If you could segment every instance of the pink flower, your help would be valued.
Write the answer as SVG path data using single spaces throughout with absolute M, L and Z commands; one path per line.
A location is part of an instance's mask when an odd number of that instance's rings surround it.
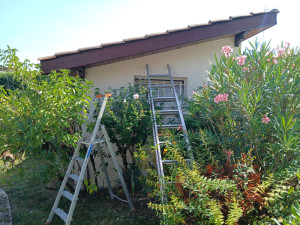
M 228 96 L 230 96 L 226 93 L 224 94 L 223 95 L 222 101 L 228 101 Z
M 248 71 L 250 70 L 246 67 L 244 67 L 244 72 Z
M 272 51 L 268 51 L 266 54 L 267 57 L 271 52 Z
M 225 150 L 225 155 L 226 153 L 227 158 L 230 158 L 232 154 L 232 151 L 230 150 L 226 151 Z
M 270 59 L 267 59 L 267 62 L 270 62 Z
M 180 124 L 179 127 L 178 126 L 177 130 L 182 130 L 182 126 Z
M 278 64 L 278 62 L 274 57 L 273 62 L 274 64 Z
M 282 47 L 284 48 L 279 48 L 277 49 L 278 57 L 285 56 L 286 51 L 286 47 Z
M 214 100 L 214 101 L 217 105 L 221 100 L 222 96 L 221 98 L 221 95 L 217 95 Z
M 290 47 L 289 49 L 290 44 L 289 42 L 285 42 L 285 45 L 282 47 L 278 46 L 277 49 L 277 53 L 278 57 L 284 57 L 288 55 L 291 55 Z
M 198 93 L 194 90 L 192 94 L 195 95 Z
M 237 64 L 242 66 L 243 65 L 245 64 L 245 61 L 247 57 L 246 55 L 241 55 L 237 57 Z
M 270 120 L 265 114 L 262 119 L 262 123 L 268 124 L 270 121 Z
M 295 67 L 295 64 L 292 64 L 292 67 Z
M 284 43 L 288 46 L 290 46 L 290 42 L 285 41 L 287 42 Z
M 230 46 L 226 45 L 227 46 L 223 46 L 221 52 L 226 56 L 224 57 L 229 57 L 231 52 L 233 52 L 233 50 Z
M 224 94 L 220 94 L 215 97 L 214 102 L 217 104 L 220 102 L 228 101 L 228 96 L 230 96 L 226 93 Z

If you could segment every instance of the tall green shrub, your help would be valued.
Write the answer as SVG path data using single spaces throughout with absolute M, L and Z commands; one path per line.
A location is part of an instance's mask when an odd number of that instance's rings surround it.
M 108 91 L 112 93 L 112 97 L 108 99 L 106 111 L 103 117 L 102 123 L 106 126 L 111 140 L 117 147 L 117 154 L 121 156 L 123 164 L 123 169 L 125 177 L 128 182 L 136 177 L 134 174 L 137 169 L 134 154 L 137 148 L 146 144 L 150 133 L 151 125 L 150 126 L 151 121 L 146 88 L 137 86 L 130 85 L 127 87 L 122 87 L 118 89 L 112 89 Z
M 299 52 L 287 44 L 273 50 L 265 43 L 261 45 L 256 43 L 250 48 L 233 56 L 231 47 L 225 45 L 222 49 L 222 56 L 217 58 L 209 73 L 209 83 L 195 91 L 187 105 L 188 109 L 186 119 L 187 126 L 190 133 L 192 148 L 196 160 L 188 166 L 183 159 L 182 150 L 179 144 L 180 138 L 173 136 L 161 153 L 164 159 L 173 159 L 179 162 L 164 167 L 165 174 L 162 193 L 160 188 L 162 184 L 152 180 L 148 183 L 153 186 L 153 197 L 159 196 L 164 199 L 164 204 L 154 200 L 148 205 L 159 212 L 162 224 L 249 224 L 272 221 L 272 217 L 287 216 L 289 205 L 300 196 L 299 175 L 299 87 L 300 65 Z M 148 158 L 151 154 L 140 151 L 141 158 Z M 148 173 L 153 176 L 153 171 Z
M 20 87 L 20 82 L 18 82 L 15 80 L 14 79 L 13 73 L 12 72 L 8 72 L 0 71 L 0 86 L 3 86 L 4 89 L 15 89 Z
M 88 106 L 88 100 L 90 99 L 88 95 L 91 86 L 91 82 L 81 80 L 79 77 L 73 77 L 69 76 L 69 71 L 65 70 L 58 72 L 53 71 L 45 76 L 38 66 L 29 63 L 29 61 L 20 62 L 16 54 L 16 50 L 9 48 L 6 50 L 0 50 L 0 65 L 8 68 L 13 74 L 13 79 L 20 83 L 20 87 L 13 89 L 5 89 L 1 86 L 0 93 L 0 145 L 2 146 L 0 152 L 8 150 L 15 154 L 25 154 L 29 156 L 37 157 L 45 155 L 56 155 L 58 160 L 62 157 L 70 155 L 78 139 L 78 131 L 74 127 L 83 123 L 85 117 L 83 109 Z
M 300 63 L 299 52 L 286 44 L 276 49 L 272 49 L 265 43 L 261 44 L 255 43 L 251 49 L 247 49 L 235 56 L 231 54 L 229 46 L 224 47 L 222 56 L 213 64 L 209 74 L 209 83 L 195 91 L 192 99 L 188 105 L 189 113 L 188 127 L 196 131 L 194 150 L 199 163 L 204 162 L 211 163 L 226 159 L 226 155 L 231 154 L 232 159 L 238 159 L 242 153 L 246 153 L 252 149 L 255 156 L 255 161 L 264 172 L 277 170 L 295 163 L 299 162 L 299 99 Z

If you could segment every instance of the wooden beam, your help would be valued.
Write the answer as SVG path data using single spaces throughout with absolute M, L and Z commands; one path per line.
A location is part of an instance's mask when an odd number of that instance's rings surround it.
M 85 67 L 78 67 L 77 70 L 78 76 L 81 78 L 85 78 Z
M 234 42 L 235 47 L 240 47 L 238 46 L 242 43 L 241 42 L 245 40 L 245 36 L 249 33 L 249 30 L 241 32 L 236 35 L 235 36 L 235 44 Z
M 72 68 L 70 74 L 70 76 L 75 76 L 73 77 L 78 76 L 81 78 L 85 78 L 85 67 L 79 67 L 77 68 Z
M 244 38 L 245 32 L 273 26 L 277 24 L 277 15 L 278 11 L 270 12 L 223 21 L 215 22 L 205 25 L 196 26 L 162 35 L 150 36 L 144 39 L 137 39 L 132 41 L 117 43 L 119 44 L 108 45 L 84 51 L 80 51 L 76 53 L 71 53 L 67 55 L 58 55 L 53 58 L 41 60 L 41 69 L 46 73 L 52 70 L 64 69 L 68 69 L 92 66 L 102 62 L 107 62 L 118 61 L 135 56 L 146 54 L 150 54 L 168 49 L 191 45 L 197 42 L 201 41 L 205 42 L 214 39 L 231 36 L 236 36 L 236 45 Z

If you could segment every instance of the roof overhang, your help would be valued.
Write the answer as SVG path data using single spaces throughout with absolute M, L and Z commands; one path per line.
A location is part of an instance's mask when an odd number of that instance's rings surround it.
M 220 39 L 225 37 L 234 36 L 235 38 L 235 45 L 238 46 L 242 41 L 247 39 L 277 24 L 277 16 L 278 10 L 272 10 L 272 11 L 260 13 L 252 13 L 246 16 L 231 17 L 227 20 L 211 21 L 207 24 L 190 26 L 186 28 L 174 30 L 169 30 L 163 33 L 147 35 L 143 37 L 137 38 L 126 39 L 120 42 L 103 44 L 98 46 L 80 49 L 70 52 L 58 53 L 53 56 L 40 58 L 42 71 L 48 74 L 51 70 L 68 69 L 79 69 L 101 65 L 138 57 L 183 47 L 204 42 Z

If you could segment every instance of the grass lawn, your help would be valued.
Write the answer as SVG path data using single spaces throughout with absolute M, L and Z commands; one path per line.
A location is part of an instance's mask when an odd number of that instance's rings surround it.
M 16 225 L 30 225 L 45 224 L 55 199 L 60 183 L 61 182 L 55 180 L 51 183 L 58 189 L 56 190 L 52 190 L 46 189 L 46 185 L 42 177 L 37 175 L 36 171 L 38 171 L 41 162 L 37 161 L 29 164 L 25 160 L 21 163 L 23 167 L 28 167 L 30 164 L 30 171 L 17 169 L 10 170 L 8 173 L 4 171 L 4 166 L 2 160 L 0 160 L 0 187 L 6 191 L 8 195 L 12 210 L 13 224 Z M 103 224 L 107 225 L 112 224 L 124 224 L 128 225 L 135 224 L 159 224 L 159 220 L 153 211 L 148 209 L 145 202 L 135 202 L 136 212 L 134 213 L 130 212 L 128 205 L 117 200 L 112 203 L 108 193 L 101 192 L 91 194 L 81 193 L 74 212 L 72 225 L 82 225 L 86 224 L 93 225 Z M 64 224 L 62 221 L 56 214 L 52 223 L 54 225 Z

